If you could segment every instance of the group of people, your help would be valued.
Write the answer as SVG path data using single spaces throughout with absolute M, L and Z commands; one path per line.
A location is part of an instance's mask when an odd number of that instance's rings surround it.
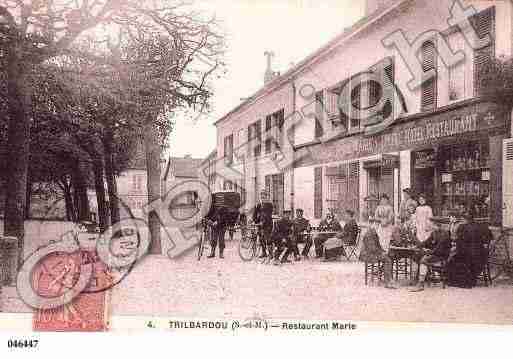
M 474 222 L 474 214 L 471 206 L 459 219 L 457 213 L 451 213 L 449 230 L 442 227 L 442 218 L 433 216 L 433 211 L 427 203 L 425 194 L 415 194 L 411 189 L 405 189 L 397 218 L 387 196 L 383 195 L 373 217 L 369 218 L 369 228 L 363 238 L 363 248 L 360 254 L 360 260 L 368 262 L 381 261 L 383 265 L 385 288 L 396 289 L 391 285 L 393 260 L 404 254 L 394 248 L 407 246 L 414 249 L 413 254 L 408 255 L 416 265 L 416 271 L 412 283 L 415 287 L 412 291 L 423 291 L 430 266 L 444 266 L 449 282 L 457 286 L 468 287 L 475 286 L 478 276 L 482 272 L 488 256 L 487 247 L 492 238 L 491 232 L 486 224 L 482 224 Z
M 260 258 L 267 258 L 273 261 L 275 265 L 291 262 L 289 258 L 293 256 L 296 262 L 309 257 L 312 246 L 315 245 L 315 254 L 317 258 L 325 256 L 326 259 L 331 259 L 345 254 L 343 244 L 354 244 L 358 235 L 358 226 L 354 217 L 354 212 L 350 210 L 345 211 L 342 219 L 345 223 L 344 228 L 331 212 L 321 222 L 316 235 L 312 237 L 312 227 L 308 219 L 304 218 L 304 210 L 297 208 L 293 217 L 291 210 L 284 210 L 282 216 L 276 222 L 273 217 L 274 207 L 266 190 L 260 192 L 260 200 L 256 205 L 253 211 L 252 222 L 259 227 L 261 253 Z M 224 259 L 225 235 L 227 231 L 231 234 L 229 226 L 224 215 L 220 212 L 211 214 L 208 218 L 213 231 L 211 239 L 211 252 L 208 258 L 213 258 L 217 247 L 219 247 L 219 257 Z M 238 223 L 243 237 L 246 231 L 247 221 L 245 214 L 241 212 Z M 298 243 L 305 243 L 301 252 Z
M 387 195 L 383 194 L 373 216 L 369 218 L 369 229 L 364 233 L 359 259 L 366 262 L 383 262 L 385 288 L 396 289 L 391 283 L 393 261 L 402 255 L 394 248 L 407 246 L 415 250 L 408 255 L 417 266 L 412 285 L 416 286 L 412 291 L 423 291 L 430 266 L 447 263 L 447 272 L 450 280 L 460 282 L 458 286 L 473 287 L 487 260 L 487 245 L 493 237 L 487 225 L 475 222 L 471 206 L 462 218 L 456 218 L 457 214 L 453 212 L 449 230 L 442 228 L 441 218 L 435 217 L 425 195 L 405 188 L 397 217 Z M 336 218 L 335 213 L 329 212 L 319 225 L 313 237 L 311 224 L 305 217 L 302 209 L 296 209 L 294 219 L 290 210 L 283 211 L 283 215 L 275 222 L 273 216 L 274 208 L 267 192 L 262 190 L 260 198 L 253 211 L 252 222 L 259 227 L 261 254 L 260 258 L 267 258 L 277 265 L 289 262 L 292 255 L 296 261 L 309 257 L 311 247 L 315 244 L 315 256 L 319 258 L 323 257 L 328 260 L 346 255 L 344 246 L 356 245 L 359 229 L 354 212 L 350 210 L 343 211 L 342 218 Z M 224 236 L 229 226 L 226 221 L 226 216 L 219 212 L 209 218 L 213 229 L 210 258 L 215 257 L 216 247 L 219 247 L 219 255 L 222 259 L 225 246 Z M 239 222 L 242 233 L 246 230 L 246 215 L 240 214 Z M 299 250 L 298 243 L 304 243 L 303 251 Z M 343 227 L 338 219 L 345 223 Z

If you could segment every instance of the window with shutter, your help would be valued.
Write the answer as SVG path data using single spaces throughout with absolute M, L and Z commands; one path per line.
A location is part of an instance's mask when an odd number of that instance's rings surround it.
M 349 164 L 348 173 L 348 190 L 347 195 L 348 199 L 346 209 L 352 209 L 357 215 L 359 212 L 359 167 L 360 167 L 358 162 L 354 162 Z
M 479 96 L 481 91 L 480 91 L 482 79 L 482 73 L 487 65 L 495 55 L 495 7 L 492 7 L 474 15 L 471 19 L 471 23 L 479 37 L 482 38 L 489 36 L 491 40 L 486 46 L 474 50 L 474 88 L 475 96 Z
M 254 128 L 256 143 L 254 147 L 254 157 L 260 157 L 261 153 L 262 131 L 262 122 L 263 121 L 259 120 L 254 124 Z
M 224 138 L 224 150 L 225 162 L 228 166 L 229 165 L 233 163 L 233 134 Z
M 315 126 L 315 131 L 314 135 L 316 139 L 322 137 L 324 133 L 323 129 L 324 123 L 324 91 L 318 91 L 315 95 L 316 106 L 315 111 L 316 111 Z
M 351 85 L 352 89 L 351 94 L 351 110 L 350 108 L 351 115 L 349 131 L 357 130 L 360 128 L 359 109 L 361 108 L 362 100 L 362 90 L 361 83 L 357 83 L 355 78 L 353 79 Z
M 423 80 L 421 87 L 421 111 L 427 111 L 432 110 L 436 107 L 437 99 L 437 81 L 436 76 L 432 76 Z M 426 73 L 432 70 L 436 71 L 437 67 L 437 56 L 436 47 L 434 41 L 426 41 L 423 45 L 421 49 L 422 53 L 422 67 L 424 72 Z
M 314 218 L 318 219 L 322 218 L 322 167 L 318 167 L 314 168 Z

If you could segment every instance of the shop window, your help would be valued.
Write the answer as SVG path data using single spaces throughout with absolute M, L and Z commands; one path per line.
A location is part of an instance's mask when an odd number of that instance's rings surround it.
M 478 217 L 483 218 L 489 218 L 490 194 L 490 165 L 489 142 L 475 142 L 466 144 L 442 147 L 440 150 L 439 161 L 441 169 L 441 205 L 438 212 L 443 216 L 447 216 L 452 211 L 458 211 L 462 212 L 466 209 L 473 209 Z

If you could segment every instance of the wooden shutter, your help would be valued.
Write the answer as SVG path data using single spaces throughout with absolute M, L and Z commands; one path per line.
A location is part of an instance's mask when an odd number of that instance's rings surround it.
M 323 128 L 325 120 L 324 117 L 324 91 L 320 91 L 315 94 L 315 102 L 316 100 L 315 109 L 316 114 L 315 123 L 315 131 L 314 135 L 316 139 L 322 137 L 324 133 Z
M 339 114 L 340 120 L 339 120 L 342 127 L 341 131 L 347 131 L 350 125 L 351 109 L 351 94 L 347 91 L 342 91 L 346 86 L 350 87 L 350 79 L 346 79 L 340 86 L 341 92 L 337 99 L 339 108 Z M 344 92 L 348 92 L 346 96 L 342 96 Z
M 337 178 L 338 190 L 337 208 L 336 208 L 338 212 L 343 211 L 347 206 L 348 181 L 348 173 L 347 175 L 348 168 L 346 163 L 338 167 L 338 174 Z
M 505 137 L 504 135 L 499 135 L 497 136 L 490 137 L 489 149 L 490 163 L 490 177 L 489 188 L 490 198 L 489 215 L 491 224 L 500 226 L 503 222 L 503 190 L 502 186 L 503 174 L 503 161 L 507 161 L 509 158 L 503 158 L 503 141 Z
M 270 198 L 272 198 L 272 187 L 271 188 L 272 179 L 271 175 L 266 175 L 264 179 L 265 179 L 265 189 L 269 196 L 271 196 Z
M 273 187 L 272 191 L 273 195 L 272 200 L 273 201 L 274 213 L 280 215 L 283 213 L 284 205 L 284 173 L 279 173 L 281 174 L 276 174 L 272 176 L 272 187 Z
M 348 199 L 347 204 L 347 208 L 345 209 L 350 209 L 354 211 L 356 215 L 356 218 L 358 218 L 359 208 L 359 162 L 349 163 L 348 172 L 348 186 L 347 195 Z
M 254 156 L 258 158 L 261 154 L 262 145 L 261 147 L 262 139 L 262 121 L 258 120 L 254 125 L 255 136 L 256 142 L 254 149 Z
M 482 38 L 489 36 L 491 40 L 486 46 L 474 50 L 474 90 L 475 96 L 480 96 L 481 90 L 482 74 L 486 67 L 495 56 L 495 7 L 492 7 L 481 12 L 475 15 L 471 18 L 471 23 L 479 37 Z
M 322 218 L 322 167 L 318 167 L 314 168 L 314 218 L 318 219 Z
M 253 128 L 253 124 L 252 124 L 248 126 L 247 131 L 247 136 L 248 144 L 250 144 L 252 143 L 253 135 L 254 137 Z M 251 157 L 253 153 L 252 154 L 253 150 L 254 149 L 250 146 L 248 146 L 248 156 Z
M 432 110 L 436 108 L 437 98 L 437 76 L 432 76 L 432 77 L 424 79 L 421 86 L 421 110 L 425 111 Z M 437 68 L 437 57 L 436 46 L 434 40 L 430 40 L 425 42 L 421 48 L 422 54 L 422 67 L 424 72 L 427 72 Z
M 394 206 L 394 170 L 393 168 L 385 167 L 381 167 L 381 177 L 380 190 L 380 194 L 385 194 L 389 197 L 391 206 Z

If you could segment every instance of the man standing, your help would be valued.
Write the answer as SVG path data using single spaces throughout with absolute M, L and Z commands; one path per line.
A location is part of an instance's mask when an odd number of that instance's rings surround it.
M 253 214 L 253 223 L 262 225 L 261 226 L 260 234 L 261 233 L 260 241 L 262 249 L 261 259 L 267 257 L 267 252 L 269 252 L 269 258 L 272 258 L 273 254 L 272 247 L 271 236 L 273 228 L 273 222 L 272 218 L 273 210 L 273 205 L 270 200 L 269 195 L 267 191 L 263 190 L 260 195 L 260 201 L 255 207 Z
M 211 249 L 211 253 L 206 258 L 214 258 L 216 246 L 219 245 L 219 258 L 224 259 L 225 239 L 225 234 L 228 226 L 227 219 L 228 218 L 227 211 L 226 207 L 219 207 L 210 214 L 209 218 L 212 222 L 212 230 Z
M 296 211 L 296 217 L 294 220 L 294 254 L 296 261 L 300 261 L 298 243 L 301 242 L 305 242 L 305 246 L 302 253 L 303 257 L 308 258 L 308 252 L 306 252 L 307 246 L 309 241 L 311 242 L 311 239 L 308 233 L 304 232 L 309 232 L 311 228 L 308 220 L 302 216 L 304 212 L 303 209 L 298 208 Z M 309 244 L 308 251 L 310 248 L 312 243 Z
M 292 235 L 293 235 L 293 226 L 294 224 L 291 219 L 291 210 L 283 210 L 283 216 L 276 224 L 276 226 L 273 232 L 273 239 L 276 247 L 275 251 L 274 264 L 277 265 L 280 263 L 280 257 L 284 251 L 284 245 L 286 249 L 284 254 L 281 260 L 281 263 L 291 263 L 288 259 L 289 255 L 294 252 L 294 247 Z

